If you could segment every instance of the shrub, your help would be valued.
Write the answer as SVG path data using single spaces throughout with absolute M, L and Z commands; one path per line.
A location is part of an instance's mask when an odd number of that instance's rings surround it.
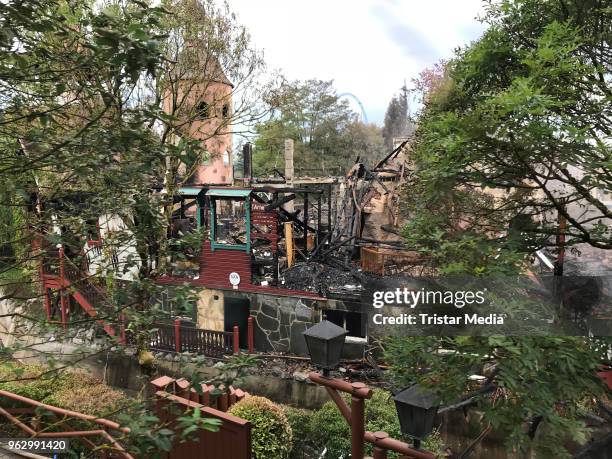
M 94 378 L 82 372 L 72 372 L 64 371 L 60 373 L 50 372 L 48 368 L 37 365 L 20 365 L 9 363 L 0 366 L 0 380 L 16 380 L 0 384 L 0 389 L 12 392 L 25 397 L 62 408 L 102 417 L 111 417 L 117 411 L 126 407 L 131 403 L 129 398 L 120 391 L 113 389 Z
M 291 428 L 293 441 L 290 456 L 291 459 L 303 459 L 305 456 L 305 451 L 308 446 L 308 441 L 310 437 L 309 425 L 311 413 L 305 410 L 286 405 L 282 405 L 282 408 Z
M 230 408 L 229 413 L 244 419 L 250 421 L 252 425 L 252 453 L 254 459 L 288 459 L 292 446 L 292 431 L 286 416 L 280 407 L 264 397 L 249 396 Z
M 336 459 L 342 456 L 346 456 L 350 449 L 350 430 L 346 421 L 339 411 L 334 402 L 328 401 L 319 409 L 314 411 L 310 419 L 308 430 L 310 433 L 310 443 L 317 448 L 319 454 L 326 446 L 327 450 L 326 458 Z
M 347 456 L 350 451 L 350 427 L 339 411 L 335 403 L 330 401 L 325 403 L 321 409 L 315 411 L 311 417 L 308 428 L 309 436 L 308 442 L 318 446 L 318 450 L 328 447 L 327 457 L 334 459 Z M 387 432 L 391 438 L 402 440 L 402 436 L 395 406 L 389 392 L 381 390 L 374 390 L 372 398 L 366 401 L 365 418 L 365 429 L 372 432 L 381 431 Z M 427 449 L 437 455 L 441 454 L 442 442 L 439 433 L 435 430 L 422 444 L 422 448 Z M 372 455 L 372 445 L 366 444 L 366 452 Z M 399 457 L 396 453 L 389 452 L 390 459 Z M 343 399 L 350 404 L 350 397 L 346 394 Z
M 12 363 L 7 363 L 0 366 L 0 380 L 8 382 L 0 383 L 0 389 L 14 393 L 18 395 L 39 401 L 43 400 L 54 392 L 58 384 L 61 384 L 66 377 L 66 374 L 58 374 L 54 372 L 46 373 L 47 369 L 44 367 L 36 365 L 19 365 Z

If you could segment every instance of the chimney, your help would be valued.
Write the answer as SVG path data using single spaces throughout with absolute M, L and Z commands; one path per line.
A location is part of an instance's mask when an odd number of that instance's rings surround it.
M 249 181 L 253 178 L 252 163 L 252 153 L 253 147 L 251 143 L 247 142 L 243 147 L 243 175 L 244 179 Z
M 285 168 L 285 177 L 287 185 L 291 186 L 293 185 L 294 169 L 294 143 L 292 139 L 286 139 L 284 146 Z
M 294 164 L 293 160 L 294 156 L 294 143 L 292 139 L 286 139 L 284 144 L 285 170 L 285 181 L 288 186 L 291 187 L 293 186 L 294 170 Z M 293 200 L 283 205 L 283 208 L 289 212 L 294 212 L 294 202 Z

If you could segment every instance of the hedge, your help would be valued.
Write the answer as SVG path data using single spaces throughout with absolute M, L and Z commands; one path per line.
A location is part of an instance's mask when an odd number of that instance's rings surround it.
M 252 437 L 252 455 L 254 459 L 289 459 L 289 455 L 292 448 L 292 431 L 286 416 L 280 407 L 264 397 L 249 396 L 230 408 L 229 413 L 247 420 L 251 422 L 252 426 L 251 439 Z

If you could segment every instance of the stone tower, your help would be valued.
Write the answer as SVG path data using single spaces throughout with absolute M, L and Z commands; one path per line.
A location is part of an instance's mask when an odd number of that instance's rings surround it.
M 189 178 L 186 185 L 231 185 L 233 181 L 232 138 L 231 130 L 233 85 L 226 76 L 217 60 L 213 57 L 207 57 L 193 45 L 188 45 L 183 54 L 184 64 L 196 61 L 198 65 L 182 65 L 180 57 L 177 74 L 178 86 L 172 95 L 168 94 L 164 99 L 164 110 L 168 113 L 178 114 L 179 119 L 187 121 L 182 128 L 184 135 L 201 140 L 205 149 L 208 153 L 207 157 Z M 173 110 L 173 104 L 177 105 L 179 110 Z M 188 70 L 180 71 L 181 67 Z

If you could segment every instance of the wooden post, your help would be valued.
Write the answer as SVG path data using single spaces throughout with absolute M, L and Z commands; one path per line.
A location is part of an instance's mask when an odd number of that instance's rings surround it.
M 47 320 L 50 321 L 51 319 L 51 305 L 49 295 L 49 290 L 45 285 L 43 280 L 43 284 L 44 304 L 46 312 Z
M 365 430 L 364 421 L 364 408 L 365 400 L 372 397 L 373 391 L 361 383 L 352 383 L 339 379 L 325 377 L 316 372 L 310 372 L 309 379 L 313 382 L 326 388 L 332 399 L 351 428 L 351 440 L 352 452 L 352 457 L 363 459 L 364 441 L 373 444 L 378 450 L 399 452 L 401 458 L 420 459 L 435 459 L 434 454 L 428 451 L 418 450 L 406 443 L 395 439 Z M 353 399 L 350 408 L 338 392 L 339 391 L 351 394 Z M 356 425 L 361 422 L 361 426 Z M 381 459 L 386 456 L 380 456 Z
M 51 319 L 51 305 L 49 295 L 49 290 L 46 285 L 45 276 L 44 264 L 45 260 L 44 255 L 41 251 L 40 275 L 41 288 L 47 319 L 49 322 Z M 38 244 L 39 248 L 41 244 L 37 237 Z
M 176 352 L 181 352 L 181 347 L 180 326 L 180 319 L 175 319 L 174 321 L 175 341 L 175 346 Z
M 229 406 L 228 403 L 228 395 L 224 387 L 220 385 L 219 390 L 220 388 L 223 392 L 219 397 L 217 403 L 217 407 L 220 411 L 225 412 L 227 412 Z
M 62 325 L 64 329 L 67 327 L 67 308 L 65 294 L 64 285 L 65 277 L 64 254 L 64 248 L 60 246 L 59 251 L 59 264 L 60 286 L 59 293 L 60 297 L 61 311 L 61 317 Z
M 240 350 L 239 347 L 239 327 L 236 325 L 234 325 L 233 330 L 233 352 L 234 354 L 238 354 Z
M 249 353 L 250 354 L 255 352 L 254 341 L 254 320 L 252 316 L 249 316 L 247 322 L 248 329 L 247 330 L 248 351 Z
M 365 417 L 365 404 L 364 399 L 356 395 L 355 392 L 366 387 L 363 383 L 356 382 L 352 384 L 353 392 L 351 399 L 351 458 L 360 459 L 364 458 Z
M 387 459 L 387 451 L 384 449 L 376 445 L 376 442 L 373 451 L 373 459 Z M 378 442 L 376 441 L 382 440 L 389 437 L 389 435 L 385 432 L 380 431 L 374 433 L 375 441 Z
M 293 229 L 293 222 L 284 222 L 285 235 L 285 239 L 287 256 L 287 261 L 288 267 L 293 267 L 295 252 L 294 248 Z

